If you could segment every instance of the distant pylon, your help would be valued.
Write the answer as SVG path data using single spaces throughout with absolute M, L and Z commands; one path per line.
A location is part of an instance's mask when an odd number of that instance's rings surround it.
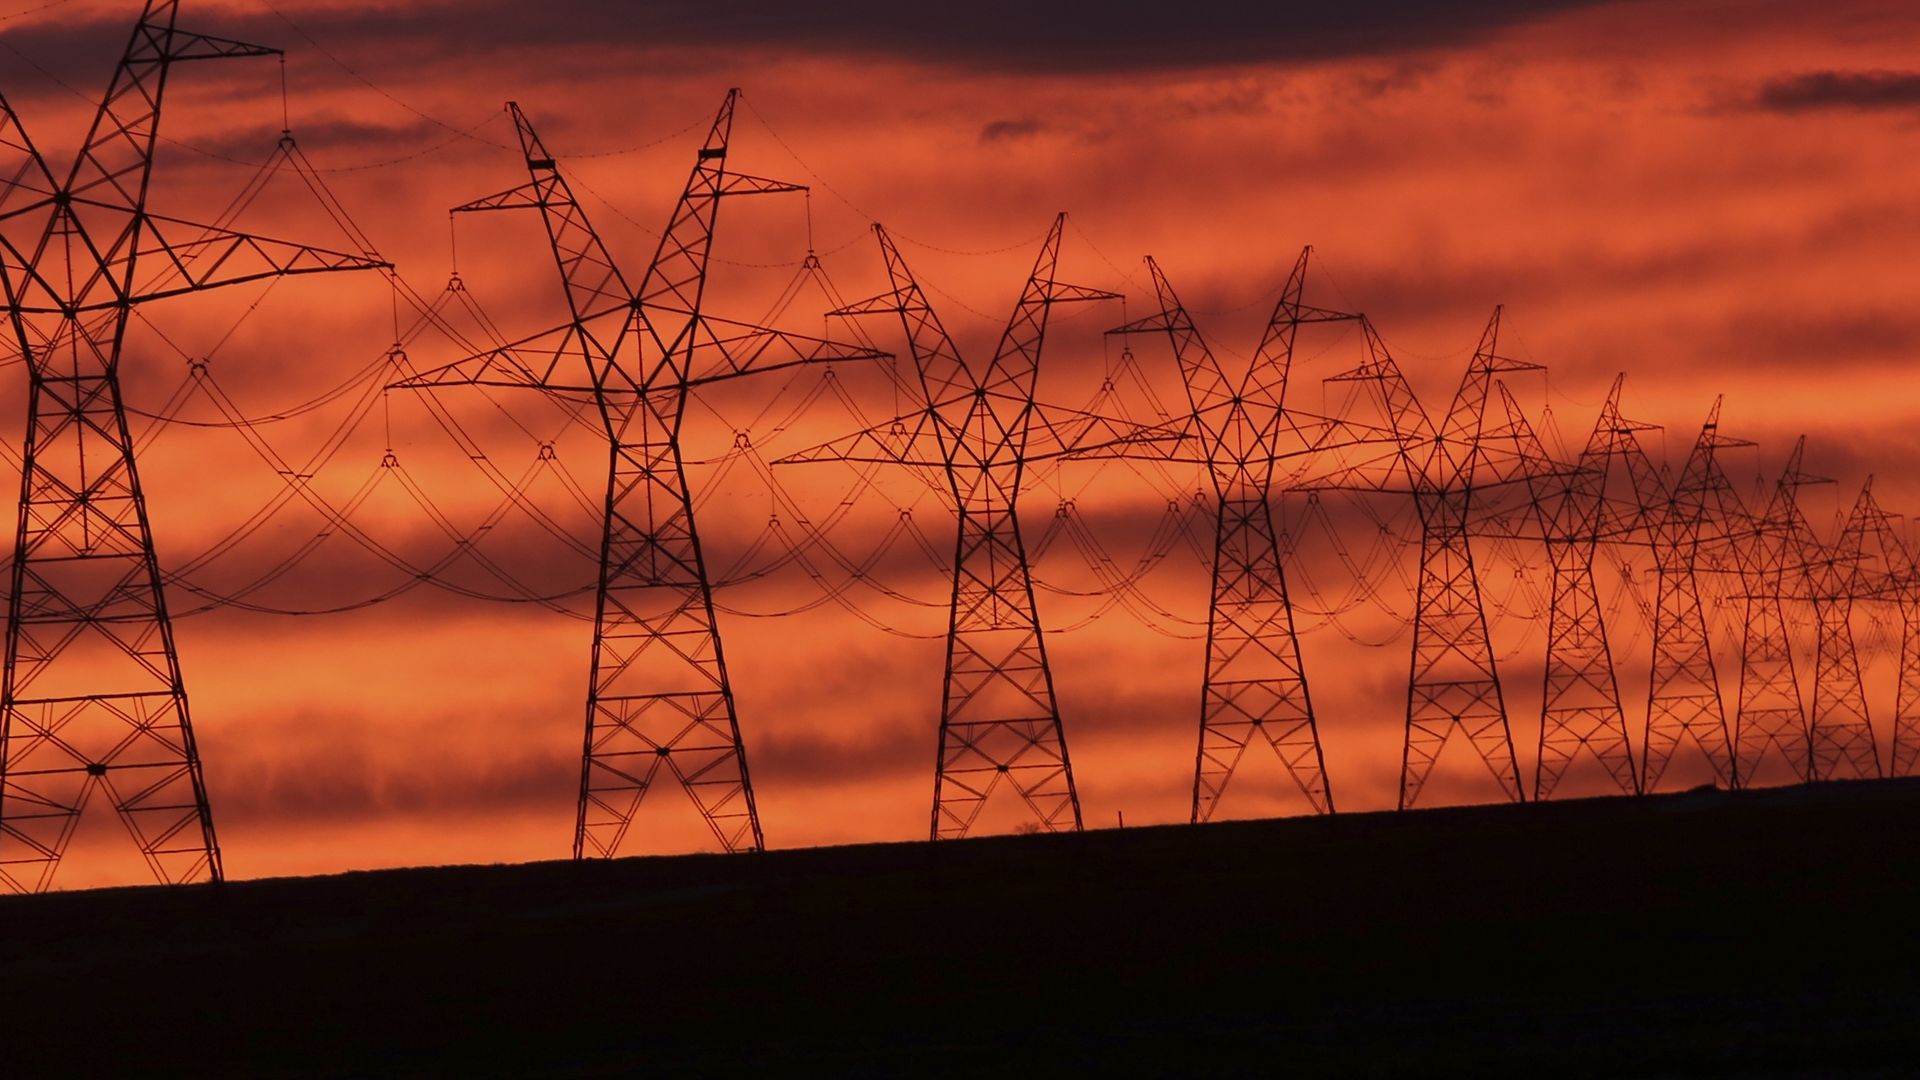
M 1423 528 L 1398 808 L 1411 809 L 1451 735 L 1458 729 L 1509 799 L 1520 802 L 1524 796 L 1473 558 L 1469 527 L 1476 487 L 1515 482 L 1524 476 L 1505 468 L 1489 479 L 1475 476 L 1483 465 L 1493 464 L 1481 439 L 1486 403 L 1494 374 L 1540 367 L 1498 356 L 1496 350 L 1501 311 L 1496 307 L 1441 426 L 1437 432 L 1371 324 L 1363 321 L 1372 355 L 1365 365 L 1329 380 L 1374 382 L 1389 422 L 1402 439 L 1401 468 L 1405 490 L 1412 494 Z
M 930 836 L 934 839 L 965 837 L 992 794 L 1005 782 L 1026 805 L 1037 827 L 1046 831 L 1081 828 L 1081 812 L 1016 510 L 1026 467 L 1040 456 L 1028 448 L 1033 434 L 1059 435 L 1051 416 L 1066 413 L 1035 402 L 1034 391 L 1048 315 L 1055 303 L 1119 298 L 1117 294 L 1056 282 L 1055 274 L 1065 215 L 1054 220 L 990 365 L 978 372 L 962 358 L 884 227 L 875 226 L 892 291 L 837 311 L 846 316 L 890 314 L 901 318 L 918 370 L 923 409 L 781 461 L 877 461 L 940 468 L 959 517 Z M 1079 413 L 1070 419 L 1077 426 L 1096 420 Z
M 1812 700 L 1809 712 L 1810 778 L 1814 780 L 1879 777 L 1882 773 L 1851 625 L 1854 603 L 1869 587 L 1863 564 L 1867 532 L 1880 530 L 1884 514 L 1873 500 L 1869 476 L 1834 545 L 1822 545 L 1803 528 L 1807 583 L 1816 621 L 1816 658 Z
M 1867 591 L 1876 598 L 1895 604 L 1901 625 L 1888 776 L 1912 776 L 1920 762 L 1920 569 L 1915 566 L 1914 554 L 1891 523 L 1896 516 L 1881 510 L 1873 498 L 1870 484 L 1860 497 L 1870 505 L 1863 515 L 1866 535 L 1873 537 L 1880 565 L 1878 588 Z
M 171 65 L 185 61 L 279 54 L 279 50 L 178 30 L 174 0 L 150 0 L 66 179 L 57 179 L 3 98 L 0 102 L 0 268 L 16 347 L 28 364 L 30 397 L 0 705 L 0 888 L 36 892 L 50 886 L 90 800 L 104 795 L 130 833 L 155 880 L 166 883 L 221 879 L 223 870 L 121 391 L 121 351 L 135 304 L 270 277 L 386 266 L 378 260 L 316 249 L 151 214 L 147 205 L 163 93 Z
M 1331 813 L 1334 804 L 1290 603 L 1272 507 L 1285 491 L 1288 477 L 1275 471 L 1285 460 L 1333 449 L 1329 421 L 1286 409 L 1284 399 L 1295 339 L 1301 325 L 1359 318 L 1304 305 L 1303 296 L 1310 246 L 1299 254 L 1252 361 L 1239 379 L 1231 379 L 1218 363 L 1156 262 L 1147 259 L 1161 311 L 1108 333 L 1166 331 L 1181 369 L 1205 463 L 1218 503 L 1199 735 L 1190 819 L 1197 824 L 1212 818 L 1248 746 L 1258 737 L 1275 751 L 1314 812 Z
M 1753 785 L 1767 760 L 1778 756 L 1801 782 L 1815 777 L 1807 720 L 1785 615 L 1785 605 L 1790 592 L 1797 596 L 1799 582 L 1787 580 L 1802 570 L 1793 542 L 1801 530 L 1796 496 L 1799 485 L 1817 481 L 1800 473 L 1805 440 L 1803 435 L 1797 442 L 1780 479 L 1776 482 L 1762 517 L 1756 519 L 1749 535 L 1732 546 L 1740 564 L 1741 589 L 1744 595 L 1744 637 L 1741 653 L 1739 708 L 1735 718 L 1735 743 L 1738 774 L 1743 785 Z
M 725 98 L 638 291 L 630 287 L 527 118 L 513 102 L 509 106 L 531 181 L 456 210 L 538 209 L 543 216 L 571 319 L 553 330 L 396 384 L 414 388 L 466 385 L 512 385 L 593 398 L 599 410 L 610 453 L 582 769 L 573 842 L 573 857 L 615 856 L 663 767 L 690 797 L 725 851 L 760 850 L 764 844 L 679 443 L 689 393 L 713 382 L 813 362 L 881 356 L 871 350 L 716 319 L 701 308 L 719 200 L 726 196 L 801 191 L 800 186 L 727 171 L 728 143 L 738 90 Z
M 1716 398 L 1678 478 L 1653 465 L 1633 437 L 1626 453 L 1656 570 L 1648 708 L 1642 750 L 1642 791 L 1655 792 L 1676 750 L 1689 741 L 1706 759 L 1720 788 L 1738 786 L 1733 744 L 1717 678 L 1698 575 L 1702 535 L 1712 513 L 1717 537 L 1727 528 L 1714 454 L 1720 448 L 1753 444 L 1719 435 L 1720 399 Z
M 1640 789 L 1593 569 L 1595 550 L 1604 533 L 1610 541 L 1633 523 L 1606 512 L 1609 469 L 1614 458 L 1630 452 L 1633 433 L 1651 427 L 1623 420 L 1617 407 L 1623 376 L 1616 378 L 1575 468 L 1535 470 L 1532 494 L 1552 570 L 1540 737 L 1533 799 L 1547 800 L 1569 770 L 1584 753 L 1600 763 L 1622 794 L 1636 794 Z M 1547 456 L 1504 383 L 1500 388 L 1511 428 L 1532 446 L 1522 448 L 1527 455 Z

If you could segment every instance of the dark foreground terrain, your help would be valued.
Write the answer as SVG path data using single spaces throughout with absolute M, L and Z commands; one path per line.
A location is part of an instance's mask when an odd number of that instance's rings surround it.
M 1919 780 L 1770 791 L 1386 814 L 709 857 L 411 870 L 182 889 L 132 889 L 0 900 L 0 1075 L 603 1075 L 719 1072 L 1036 1075 L 1053 1070 L 1167 1074 L 1897 1075 L 1920 1069 Z

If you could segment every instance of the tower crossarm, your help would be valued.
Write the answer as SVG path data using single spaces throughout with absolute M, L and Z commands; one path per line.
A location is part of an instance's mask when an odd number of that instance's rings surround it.
M 1218 433 L 1238 397 L 1237 388 L 1221 368 L 1157 262 L 1150 255 L 1145 260 L 1160 307 L 1159 312 L 1108 331 L 1109 335 L 1159 331 L 1167 334 L 1183 376 L 1184 385 L 1194 416 L 1202 418 L 1202 427 L 1216 432 L 1208 441 L 1217 443 L 1221 437 Z
M 624 309 L 595 319 L 574 321 L 416 374 L 388 385 L 387 389 L 427 389 L 460 386 L 482 386 L 533 389 L 591 397 L 601 394 L 634 393 L 635 385 L 629 380 L 610 387 L 594 377 L 608 372 L 603 360 L 614 352 L 608 343 L 629 327 Z
M 805 186 L 728 172 L 726 161 L 739 90 L 730 88 L 707 135 L 637 295 L 643 306 L 683 313 L 696 319 L 700 313 L 719 200 L 725 196 L 806 191 Z M 653 328 L 663 352 L 673 353 L 676 335 L 668 334 L 662 325 Z M 691 321 L 680 330 L 682 334 L 691 329 Z
M 891 287 L 889 292 L 834 310 L 829 316 L 855 317 L 888 314 L 900 317 L 915 364 L 922 401 L 941 402 L 972 393 L 978 386 L 914 275 L 884 226 L 876 222 L 873 227 Z
M 571 315 L 575 321 L 594 318 L 610 310 L 629 307 L 633 293 L 562 174 L 555 156 L 550 152 L 517 102 L 508 102 L 506 107 L 515 128 L 529 178 L 526 184 L 456 207 L 453 213 L 536 208 L 540 212 Z
M 1435 435 L 1435 429 L 1396 361 L 1371 321 L 1363 316 L 1360 321 L 1368 358 L 1353 369 L 1328 377 L 1328 383 L 1370 383 L 1379 400 L 1388 428 L 1395 434 L 1396 450 L 1392 465 L 1380 479 L 1380 490 L 1391 490 L 1397 480 L 1402 490 L 1415 490 L 1425 486 L 1427 460 Z
M 688 344 L 686 369 L 691 373 L 683 385 L 692 388 L 747 375 L 762 374 L 806 364 L 848 360 L 885 359 L 893 355 L 889 352 L 702 315 L 697 320 L 692 341 Z
M 1480 467 L 1494 463 L 1488 453 L 1489 441 L 1481 438 L 1492 380 L 1499 374 L 1541 369 L 1541 365 L 1500 356 L 1497 350 L 1503 307 L 1496 306 L 1433 443 L 1426 474 L 1427 482 L 1434 487 L 1470 488 Z
M 1054 303 L 1122 299 L 1118 293 L 1061 283 L 1055 279 L 1059 248 L 1066 220 L 1064 211 L 1056 216 L 1013 313 L 988 368 L 975 385 L 975 397 L 968 421 L 960 426 L 982 440 L 982 461 L 1014 463 L 1025 453 L 1033 413 L 1033 398 L 1048 316 Z
M 175 28 L 178 0 L 149 0 L 133 31 L 126 50 L 62 190 L 73 197 L 87 196 L 97 203 L 108 204 L 136 213 L 145 206 L 162 98 L 170 64 L 183 61 L 279 55 L 281 50 L 183 31 Z M 129 244 L 138 234 L 137 222 L 127 222 Z
M 1334 311 L 1304 304 L 1303 299 L 1306 274 L 1313 247 L 1305 245 L 1298 256 L 1269 320 L 1240 389 L 1241 398 L 1259 398 L 1270 402 L 1276 413 L 1284 410 L 1291 361 L 1299 327 L 1308 324 L 1360 321 L 1360 314 Z

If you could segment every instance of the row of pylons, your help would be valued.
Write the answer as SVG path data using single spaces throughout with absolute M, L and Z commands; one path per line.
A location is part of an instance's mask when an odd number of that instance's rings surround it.
M 1851 627 L 1855 603 L 1895 603 L 1903 629 L 1890 772 L 1909 774 L 1920 756 L 1920 577 L 1889 516 L 1865 488 L 1833 543 L 1819 540 L 1799 506 L 1801 449 L 1759 502 L 1738 495 L 1719 457 L 1718 403 L 1677 471 L 1650 458 L 1614 384 L 1587 444 L 1569 459 L 1549 453 L 1501 377 L 1536 366 L 1502 356 L 1497 309 L 1444 413 L 1428 413 L 1368 319 L 1306 304 L 1309 252 L 1300 253 L 1250 363 L 1231 371 L 1218 361 L 1159 265 L 1148 259 L 1156 310 L 1112 332 L 1166 337 L 1190 406 L 1179 418 L 1146 423 L 1043 403 L 1034 394 L 1049 314 L 1056 304 L 1113 301 L 1119 294 L 1057 279 L 1064 215 L 1054 220 L 992 356 L 964 358 L 885 228 L 874 227 L 889 289 L 829 316 L 898 321 L 913 370 L 902 415 L 779 461 L 891 463 L 941 477 L 956 526 L 930 837 L 965 837 L 991 799 L 1018 800 L 1036 830 L 1072 830 L 1084 824 L 1017 508 L 1035 467 L 1127 457 L 1190 465 L 1205 472 L 1216 519 L 1191 818 L 1212 819 L 1249 748 L 1273 749 L 1315 813 L 1336 809 L 1287 584 L 1287 545 L 1274 513 L 1283 493 L 1349 491 L 1411 500 L 1418 516 L 1419 554 L 1398 806 L 1414 806 L 1446 747 L 1465 745 L 1512 800 L 1549 798 L 1575 763 L 1591 758 L 1623 795 L 1655 791 L 1678 755 L 1699 755 L 1721 787 L 1746 784 L 1773 757 L 1803 781 L 1882 775 Z M 120 387 L 121 343 L 138 305 L 268 277 L 393 269 L 374 251 L 336 252 L 158 215 L 146 206 L 164 89 L 182 61 L 270 55 L 278 50 L 179 30 L 175 1 L 149 0 L 79 153 L 56 173 L 0 98 L 0 280 L 32 389 L 7 622 L 0 757 L 0 885 L 23 892 L 50 888 L 89 801 L 107 799 L 159 882 L 218 880 L 224 874 Z M 690 797 L 724 851 L 765 846 L 681 447 L 688 396 L 714 383 L 798 366 L 888 358 L 864 330 L 846 344 L 718 318 L 704 309 L 707 268 L 722 201 L 803 189 L 728 168 L 736 92 L 727 93 L 645 272 L 629 275 L 605 246 L 528 116 L 510 104 L 527 179 L 457 210 L 534 212 L 545 227 L 566 307 L 555 328 L 404 379 L 395 388 L 518 387 L 592 401 L 610 451 L 573 852 L 576 858 L 649 850 L 632 832 L 644 799 L 663 784 Z M 1489 537 L 1544 546 L 1551 576 L 1540 742 L 1531 783 L 1522 778 L 1474 556 Z M 1638 732 L 1629 728 L 1595 576 L 1596 552 L 1622 544 L 1650 550 L 1655 571 L 1650 691 Z M 1316 416 L 1288 403 L 1287 378 L 1301 327 L 1331 321 L 1357 326 L 1366 354 L 1343 375 L 1366 415 Z M 1708 582 L 1743 606 L 1739 669 L 1724 692 L 1703 595 Z M 1809 708 L 1790 646 L 1789 609 L 1811 608 L 1817 641 Z

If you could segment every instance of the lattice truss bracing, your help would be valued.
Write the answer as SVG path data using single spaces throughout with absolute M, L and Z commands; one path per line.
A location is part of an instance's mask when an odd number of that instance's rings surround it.
M 1856 560 L 1856 569 L 1846 575 L 1853 588 L 1834 591 L 1853 599 L 1892 603 L 1896 607 L 1900 628 L 1897 662 L 1897 679 L 1887 774 L 1894 776 L 1911 776 L 1920 762 L 1920 576 L 1912 551 L 1894 524 L 1896 516 L 1881 509 L 1872 491 L 1872 477 L 1868 478 L 1843 531 L 1840 547 L 1846 557 Z
M 509 103 L 530 179 L 516 188 L 458 207 L 457 211 L 538 210 L 545 225 L 570 314 L 566 324 L 395 385 L 423 389 L 464 385 L 524 387 L 593 400 L 609 443 L 609 462 L 580 788 L 573 844 L 575 858 L 618 853 L 647 794 L 664 772 L 692 799 L 721 849 L 758 850 L 764 844 L 679 441 L 689 393 L 714 382 L 812 363 L 883 356 L 872 350 L 719 319 L 701 310 L 719 203 L 725 197 L 803 191 L 801 186 L 730 171 L 726 160 L 738 91 L 726 95 L 638 290 L 631 288 L 524 113 Z
M 1801 486 L 1822 481 L 1799 471 L 1805 441 L 1800 439 L 1759 515 L 1746 511 L 1749 527 L 1728 546 L 1738 577 L 1738 591 L 1744 610 L 1738 705 L 1734 720 L 1734 740 L 1738 781 L 1745 786 L 1765 779 L 1769 762 L 1780 762 L 1794 780 L 1812 780 L 1815 772 L 1799 673 L 1794 659 L 1786 607 L 1789 600 L 1801 596 L 1803 568 L 1798 548 L 1805 542 L 1807 527 L 1798 507 L 1797 494 Z M 1730 517 L 1737 521 L 1742 515 L 1729 484 L 1725 484 L 1726 502 L 1735 508 Z
M 1677 478 L 1663 465 L 1656 466 L 1635 439 L 1626 445 L 1626 462 L 1636 490 L 1644 531 L 1651 549 L 1655 575 L 1649 694 L 1642 748 L 1641 791 L 1655 792 L 1675 755 L 1690 747 L 1706 760 L 1717 786 L 1731 788 L 1737 783 L 1732 741 L 1714 660 L 1707 608 L 1703 601 L 1699 569 L 1703 536 L 1716 545 L 1729 542 L 1723 495 L 1729 494 L 1714 455 L 1723 448 L 1752 444 L 1718 433 L 1720 402 L 1717 398 Z
M 1440 426 L 1433 425 L 1390 353 L 1370 324 L 1364 321 L 1370 356 L 1360 367 L 1329 380 L 1370 384 L 1387 421 L 1400 440 L 1397 468 L 1377 489 L 1411 496 L 1422 528 L 1399 801 L 1400 809 L 1412 808 L 1439 757 L 1457 730 L 1509 800 L 1523 799 L 1519 768 L 1487 626 L 1470 536 L 1476 496 L 1500 487 L 1521 484 L 1548 464 L 1520 452 L 1516 432 L 1489 438 L 1484 426 L 1487 400 L 1497 374 L 1539 367 L 1496 354 L 1500 311 L 1495 309 Z
M 834 313 L 849 316 L 895 315 L 901 320 L 919 376 L 919 402 L 912 413 L 779 461 L 883 462 L 914 466 L 943 476 L 958 520 L 930 835 L 935 839 L 964 837 L 996 792 L 1006 789 L 1022 802 L 1034 826 L 1047 832 L 1081 828 L 1081 812 L 1016 507 L 1028 470 L 1037 461 L 1093 454 L 1141 435 L 1129 425 L 1035 401 L 1035 388 L 1049 312 L 1054 304 L 1109 299 L 1119 295 L 1055 280 L 1065 214 L 1054 220 L 992 359 L 981 369 L 967 364 L 883 226 L 874 226 L 892 290 Z
M 154 879 L 167 883 L 221 879 L 222 866 L 121 393 L 120 367 L 126 330 L 136 304 L 271 277 L 385 266 L 375 259 L 274 240 L 155 214 L 147 205 L 163 96 L 174 65 L 191 61 L 276 55 L 277 50 L 178 29 L 176 1 L 147 3 L 78 154 L 64 176 L 53 172 L 4 98 L 0 98 L 0 270 L 12 329 L 31 381 L 19 522 L 14 555 L 0 718 L 0 887 L 29 891 L 50 887 L 90 802 L 105 798 L 132 838 Z
M 1596 548 L 1601 541 L 1623 539 L 1637 527 L 1638 500 L 1609 501 L 1608 483 L 1615 459 L 1631 455 L 1637 448 L 1636 432 L 1651 426 L 1627 421 L 1618 410 L 1622 377 L 1616 379 L 1604 403 L 1589 440 L 1571 467 L 1556 467 L 1503 383 L 1500 390 L 1517 451 L 1530 466 L 1526 471 L 1533 515 L 1548 555 L 1551 577 L 1541 721 L 1533 794 L 1535 800 L 1549 799 L 1570 768 L 1585 756 L 1597 762 L 1622 794 L 1636 794 L 1640 788 L 1594 570 Z
M 1872 499 L 1870 479 L 1861 492 L 1833 544 L 1825 544 L 1812 534 L 1804 517 L 1795 512 L 1796 552 L 1802 586 L 1814 612 L 1816 637 L 1814 683 L 1808 718 L 1809 776 L 1813 781 L 1881 776 L 1878 748 L 1872 726 L 1852 625 L 1856 599 L 1868 598 L 1878 591 L 1880 567 L 1868 565 L 1865 550 L 1869 532 L 1886 531 L 1885 516 Z
M 1358 316 L 1312 307 L 1302 303 L 1310 248 L 1297 259 L 1252 360 L 1237 379 L 1224 371 L 1157 263 L 1147 260 L 1160 311 L 1109 333 L 1166 332 L 1178 361 L 1191 410 L 1185 440 L 1176 445 L 1204 468 L 1218 500 L 1191 821 L 1211 820 L 1249 746 L 1262 741 L 1278 755 L 1312 811 L 1333 812 L 1334 802 L 1290 602 L 1273 507 L 1291 483 L 1300 483 L 1323 455 L 1372 439 L 1391 446 L 1391 432 L 1378 432 L 1286 408 L 1285 394 L 1295 341 L 1303 324 L 1358 320 Z

